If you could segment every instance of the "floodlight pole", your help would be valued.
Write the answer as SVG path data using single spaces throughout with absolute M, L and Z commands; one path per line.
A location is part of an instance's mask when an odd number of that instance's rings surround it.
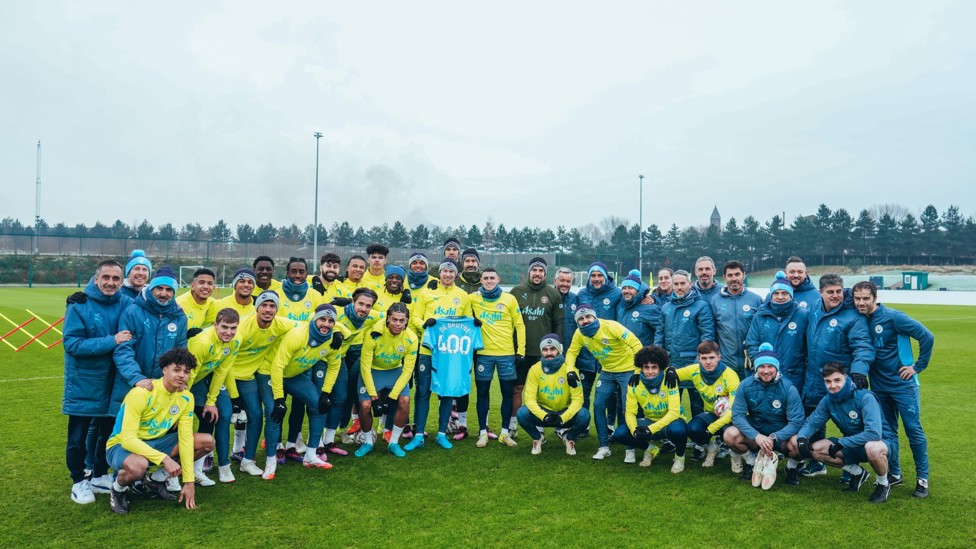
M 318 215 L 319 171 L 319 140 L 324 135 L 318 131 L 313 134 L 316 139 L 316 162 L 315 185 L 315 197 L 313 229 L 313 253 L 311 261 L 312 265 L 317 265 L 318 258 L 317 249 Z
M 639 269 L 641 273 L 641 278 L 643 275 L 643 217 L 642 213 L 643 209 L 643 182 L 644 176 L 639 174 L 639 183 L 640 187 L 639 200 L 639 241 Z

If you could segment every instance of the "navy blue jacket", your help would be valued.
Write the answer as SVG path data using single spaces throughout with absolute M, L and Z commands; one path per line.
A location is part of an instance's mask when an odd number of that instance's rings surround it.
M 154 379 L 162 376 L 162 371 L 158 362 L 161 355 L 174 348 L 185 348 L 187 344 L 187 317 L 173 299 L 165 306 L 160 306 L 156 300 L 144 289 L 132 304 L 124 310 L 119 321 L 119 330 L 128 330 L 132 333 L 133 339 L 116 347 L 114 354 L 117 369 L 113 391 L 110 413 L 115 416 L 126 395 L 136 383 L 144 379 Z
M 808 361 L 803 391 L 804 402 L 807 407 L 815 406 L 827 392 L 821 372 L 823 366 L 829 362 L 838 362 L 848 367 L 848 374 L 858 373 L 866 376 L 869 372 L 870 364 L 875 360 L 875 350 L 869 336 L 867 320 L 857 312 L 850 299 L 845 298 L 845 302 L 828 312 L 823 311 L 822 301 L 810 310 L 810 316 L 807 328 L 807 345 Z
M 123 310 L 131 303 L 131 299 L 118 293 L 111 296 L 104 295 L 92 280 L 83 289 L 88 299 L 85 303 L 77 303 L 68 306 L 65 315 L 63 335 L 64 357 L 64 387 L 62 413 L 68 415 L 102 417 L 110 416 L 109 410 L 115 370 L 113 352 L 116 348 L 115 337 Z
M 646 305 L 640 303 L 649 292 L 647 285 L 643 283 L 642 287 L 629 303 L 622 297 L 617 309 L 617 315 L 616 320 L 635 335 L 641 342 L 645 346 L 653 344 L 656 332 L 660 323 L 661 315 L 661 308 L 657 303 Z
M 731 295 L 725 286 L 709 300 L 714 319 L 717 341 L 719 345 L 722 363 L 731 368 L 739 375 L 740 379 L 745 378 L 745 341 L 753 318 L 763 299 L 758 295 L 747 290 L 738 295 Z
M 917 378 L 906 380 L 901 379 L 898 373 L 902 366 L 913 365 L 917 373 L 925 370 L 930 361 L 934 344 L 934 336 L 927 328 L 901 311 L 880 306 L 868 317 L 870 336 L 876 352 L 875 359 L 870 366 L 870 379 L 871 389 L 876 392 L 893 392 L 911 390 L 917 385 Z M 913 359 L 910 338 L 919 341 L 919 355 L 917 361 Z
M 879 402 L 871 391 L 855 389 L 853 382 L 848 377 L 846 386 L 835 396 L 828 395 L 822 398 L 815 410 L 808 418 L 798 434 L 798 438 L 808 438 L 825 426 L 828 420 L 832 420 L 844 436 L 838 442 L 845 448 L 856 448 L 864 446 L 867 442 L 894 439 L 893 433 L 884 422 Z
M 807 364 L 806 332 L 809 319 L 809 309 L 799 306 L 795 300 L 787 303 L 787 311 L 780 316 L 774 312 L 772 303 L 767 301 L 762 304 L 753 319 L 746 338 L 746 348 L 750 356 L 754 360 L 762 343 L 770 343 L 773 347 L 780 363 L 780 372 L 791 381 L 801 394 L 804 383 Z
M 795 386 L 787 379 L 779 375 L 769 384 L 763 383 L 755 375 L 751 375 L 741 382 L 738 387 L 732 409 L 732 422 L 744 436 L 754 441 L 758 434 L 769 436 L 774 434 L 777 440 L 784 442 L 799 432 L 804 423 L 805 415 L 801 397 Z
M 700 342 L 715 339 L 715 325 L 710 306 L 701 297 L 693 287 L 684 298 L 680 299 L 672 297 L 672 301 L 664 305 L 661 312 L 661 324 L 655 335 L 654 343 L 668 350 L 672 364 L 677 368 L 697 362 L 697 347 Z

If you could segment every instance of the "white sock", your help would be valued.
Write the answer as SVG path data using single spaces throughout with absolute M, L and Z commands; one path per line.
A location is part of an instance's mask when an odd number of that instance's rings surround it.
M 800 463 L 800 462 L 791 458 L 788 458 L 787 463 L 787 468 L 792 469 L 799 467 Z
M 335 439 L 336 429 L 326 429 L 324 438 L 323 445 L 328 445 L 334 443 Z
M 537 426 L 537 429 L 539 433 L 544 433 L 544 426 Z
M 169 477 L 164 468 L 160 467 L 150 475 L 150 479 L 156 482 L 162 482 L 166 481 Z
M 513 416 L 513 417 L 510 418 L 509 427 L 509 431 L 513 431 L 517 429 L 517 418 Z
M 887 477 L 887 475 L 876 475 L 877 478 L 876 483 L 882 486 L 887 486 L 889 483 Z
M 288 442 L 286 448 L 287 451 L 296 447 L 296 443 L 294 442 Z
M 266 458 L 266 469 L 270 467 L 273 470 L 275 470 L 277 463 L 276 456 L 272 455 Z
M 487 429 L 481 429 L 479 433 L 480 436 L 487 436 Z
M 751 466 L 755 463 L 756 456 L 757 455 L 750 451 L 746 452 L 743 456 L 745 460 L 746 463 Z
M 315 457 L 316 459 L 316 448 L 312 447 L 307 447 L 304 457 L 305 462 L 306 461 L 312 461 Z
M 113 482 L 113 489 L 118 492 L 123 492 L 128 490 L 128 486 L 122 486 L 118 484 L 117 480 Z
M 502 437 L 503 436 L 511 434 L 510 433 L 509 429 L 505 428 L 503 428 L 501 432 Z
M 384 414 L 379 418 L 378 423 L 380 425 L 385 425 L 386 423 L 386 414 Z
M 202 457 L 194 462 L 194 467 L 196 472 L 202 472 L 204 464 L 205 458 L 206 457 Z
M 863 470 L 859 464 L 853 464 L 849 465 L 843 466 L 843 470 L 853 475 L 860 475 Z
M 283 444 L 279 442 L 276 447 L 277 450 L 282 450 L 284 449 L 284 445 Z
M 439 430 L 438 435 L 438 437 L 446 437 L 446 433 L 444 432 L 440 432 Z
M 359 415 L 354 413 L 352 414 L 351 415 L 351 421 L 356 421 L 359 419 Z
M 246 440 L 246 430 L 239 430 L 235 429 L 234 436 L 233 453 L 237 453 L 243 450 Z
M 367 444 L 374 444 L 376 435 L 375 429 L 370 431 L 364 434 L 364 442 Z
M 461 426 L 467 426 L 467 412 L 458 412 L 458 424 Z
M 394 424 L 391 435 L 390 440 L 390 444 L 398 444 L 399 439 L 404 429 L 403 427 L 399 427 Z

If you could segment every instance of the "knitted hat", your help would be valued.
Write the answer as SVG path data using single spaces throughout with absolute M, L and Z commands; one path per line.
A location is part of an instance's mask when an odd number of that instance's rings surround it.
M 176 273 L 168 266 L 163 266 L 160 270 L 155 273 L 148 284 L 148 291 L 152 291 L 155 287 L 162 286 L 167 286 L 175 291 L 178 288 L 177 277 Z
M 329 304 L 320 304 L 315 310 L 315 312 L 311 320 L 313 322 L 318 319 L 323 318 L 331 318 L 332 320 L 336 320 L 338 315 L 336 309 L 333 305 Z
M 547 270 L 547 263 L 545 259 L 541 257 L 534 257 L 530 260 L 528 268 L 529 268 L 530 272 L 533 267 L 541 267 L 545 273 Z
M 769 343 L 762 343 L 759 348 L 759 351 L 753 361 L 754 368 L 758 370 L 759 367 L 763 365 L 771 365 L 775 367 L 778 372 L 780 368 L 780 364 L 777 356 L 774 351 L 773 346 Z
M 274 303 L 276 307 L 280 307 L 280 299 L 278 295 L 275 291 L 271 290 L 265 290 L 260 293 L 255 300 L 255 306 L 256 308 L 266 301 L 270 301 Z
M 577 323 L 582 316 L 589 315 L 596 316 L 595 310 L 593 308 L 589 303 L 582 303 L 584 304 L 579 304 L 574 314 L 574 319 Z
M 475 248 L 468 248 L 463 251 L 461 255 L 462 261 L 468 257 L 473 257 L 480 262 L 480 256 L 478 252 Z
M 783 271 L 778 271 L 775 276 L 775 279 L 770 287 L 770 294 L 778 290 L 783 290 L 788 292 L 792 298 L 794 294 L 794 290 Z
M 439 272 L 446 270 L 452 270 L 456 273 L 459 269 L 456 261 L 452 258 L 443 258 L 439 266 Z
M 234 273 L 232 281 L 232 287 L 236 286 L 237 282 L 241 280 L 248 279 L 253 283 L 256 282 L 256 276 L 254 272 L 251 268 L 244 267 L 239 269 Z
M 385 268 L 385 277 L 389 277 L 392 275 L 400 276 L 401 280 L 406 278 L 406 270 L 400 266 L 394 265 L 387 265 Z
M 445 250 L 449 248 L 456 248 L 459 250 L 461 249 L 461 245 L 459 240 L 453 236 L 446 239 L 443 245 L 443 249 Z
M 554 333 L 551 333 L 544 336 L 543 337 L 540 342 L 540 353 L 545 347 L 550 346 L 555 347 L 559 352 L 560 354 L 563 353 L 563 346 L 558 335 Z
M 602 273 L 605 279 L 609 279 L 608 271 L 606 265 L 601 262 L 595 262 L 590 265 L 588 272 L 588 277 L 595 271 Z
M 425 266 L 429 266 L 429 260 L 425 253 L 417 251 L 411 254 L 408 259 L 408 265 L 418 260 L 424 262 Z
M 125 275 L 127 278 L 132 268 L 137 265 L 143 265 L 152 273 L 152 266 L 150 260 L 146 258 L 143 250 L 139 249 L 134 249 L 125 267 Z
M 642 284 L 639 271 L 635 269 L 630 271 L 620 284 L 621 288 L 625 287 L 629 287 L 633 288 L 638 291 L 640 291 Z

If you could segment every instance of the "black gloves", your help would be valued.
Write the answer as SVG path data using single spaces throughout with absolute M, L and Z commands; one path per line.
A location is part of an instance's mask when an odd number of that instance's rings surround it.
M 428 289 L 432 290 L 436 290 L 438 285 L 438 281 L 436 279 L 428 282 L 427 287 Z
M 628 386 L 631 387 L 637 387 L 640 382 L 640 374 L 636 373 L 632 374 L 628 381 Z
M 479 318 L 475 317 L 473 317 L 473 323 L 476 327 L 480 327 L 484 324 L 483 323 Z
M 326 289 L 319 276 L 313 276 L 312 281 L 312 285 L 311 283 L 312 288 L 322 295 L 324 295 Z
M 318 410 L 319 414 L 324 414 L 329 411 L 332 407 L 331 394 L 324 392 L 320 394 L 318 404 Z
M 378 339 L 381 335 L 381 333 L 377 331 L 371 331 L 370 334 L 369 334 L 372 339 Z
M 285 402 L 285 398 L 281 398 L 279 399 L 275 399 L 274 404 L 273 410 L 271 415 L 271 419 L 274 423 L 281 424 L 285 416 L 287 409 Z
M 330 349 L 337 350 L 342 346 L 344 339 L 343 333 L 338 332 L 333 332 L 330 345 Z
M 835 458 L 837 453 L 843 450 L 843 446 L 839 443 L 835 442 L 830 445 L 828 449 L 828 453 L 831 458 Z
M 850 376 L 854 384 L 857 389 L 869 389 L 868 379 L 865 375 L 858 373 L 852 373 Z
M 411 291 L 406 288 L 402 290 L 400 302 L 408 305 L 412 303 L 412 298 Z
M 578 387 L 580 381 L 579 377 L 575 371 L 569 371 L 566 376 L 568 385 L 572 388 Z
M 340 307 L 344 307 L 350 304 L 352 300 L 348 298 L 336 297 L 331 302 L 332 305 Z
M 797 443 L 798 454 L 801 460 L 802 459 L 812 458 L 812 449 L 811 444 L 808 438 L 802 437 L 804 438 L 797 438 L 796 445 Z
M 424 322 L 423 327 L 424 329 L 428 329 L 436 324 L 436 319 L 434 318 L 429 318 Z
M 550 412 L 545 415 L 543 419 L 544 425 L 551 427 L 557 427 L 562 424 L 561 418 L 558 414 Z
M 669 366 L 665 373 L 665 386 L 669 389 L 674 389 L 678 386 L 679 380 L 678 374 L 673 366 Z
M 194 328 L 190 328 L 187 332 L 187 338 L 189 339 L 194 337 L 203 331 L 202 328 L 196 327 Z
M 76 292 L 69 295 L 66 299 L 66 306 L 73 304 L 82 304 L 87 302 L 87 295 L 83 292 Z
M 651 436 L 651 432 L 649 426 L 639 426 L 634 430 L 633 435 L 637 440 L 642 441 L 646 441 L 650 440 Z

